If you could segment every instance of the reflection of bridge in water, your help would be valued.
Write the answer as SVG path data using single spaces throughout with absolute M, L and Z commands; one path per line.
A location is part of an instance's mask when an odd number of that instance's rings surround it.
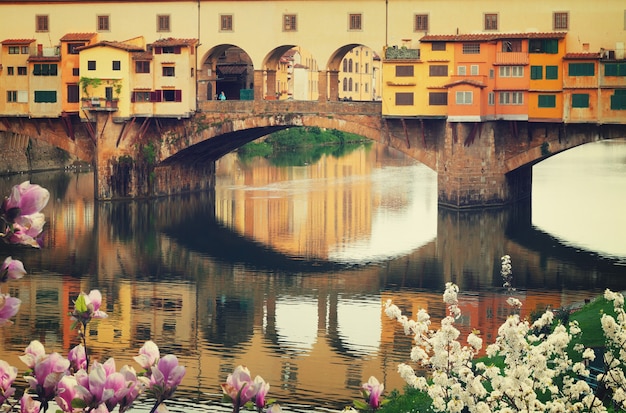
M 180 355 L 189 369 L 184 388 L 186 394 L 205 394 L 208 388 L 215 387 L 241 361 L 273 384 L 273 397 L 286 400 L 293 392 L 319 385 L 320 359 L 327 374 L 322 389 L 330 400 L 343 400 L 341 389 L 350 388 L 357 392 L 362 375 L 384 371 L 387 388 L 403 387 L 394 369 L 400 354 L 408 355 L 411 342 L 380 312 L 381 304 L 389 297 L 409 313 L 425 307 L 436 320 L 446 312 L 440 296 L 445 281 L 456 281 L 466 294 L 462 298 L 466 315 L 461 322 L 464 329 L 479 325 L 487 338 L 493 335 L 499 321 L 486 315 L 506 313 L 502 295 L 495 293 L 479 295 L 475 293 L 501 286 L 499 256 L 509 253 L 512 257 L 516 285 L 524 290 L 528 308 L 562 305 L 562 290 L 575 289 L 597 290 L 598 285 L 615 289 L 626 289 L 612 261 L 581 253 L 532 228 L 528 210 L 455 211 L 439 209 L 436 238 L 407 255 L 378 265 L 347 268 L 338 263 L 294 257 L 234 232 L 215 220 L 212 194 L 199 194 L 148 202 L 97 204 L 92 228 L 79 234 L 67 249 L 53 248 L 55 243 L 63 243 L 66 230 L 58 220 L 51 230 L 48 254 L 28 251 L 23 259 L 27 268 L 41 268 L 70 277 L 26 280 L 22 291 L 30 290 L 28 306 L 35 313 L 64 314 L 76 293 L 94 286 L 103 290 L 111 320 L 100 322 L 91 342 L 98 354 L 135 353 L 145 339 L 152 338 L 166 351 Z M 13 352 L 24 350 L 18 337 L 8 337 Z M 26 312 L 18 321 L 21 331 L 32 327 Z M 68 330 L 69 321 L 60 317 L 55 321 L 63 331 Z M 353 328 L 355 307 L 365 319 Z M 309 394 L 311 402 L 316 402 L 320 394 Z M 53 335 L 48 334 L 49 344 L 54 345 Z M 552 248 L 538 247 L 548 242 Z M 57 343 L 66 349 L 70 343 Z

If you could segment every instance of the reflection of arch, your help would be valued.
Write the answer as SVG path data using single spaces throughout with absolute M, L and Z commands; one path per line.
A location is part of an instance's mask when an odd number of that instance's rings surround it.
M 337 326 L 338 340 L 343 343 L 342 347 L 347 350 L 361 354 L 375 354 L 379 349 L 382 331 L 382 313 L 380 300 L 377 296 L 372 300 L 350 299 L 340 299 L 337 303 Z M 367 328 L 363 328 L 363 322 L 367 322 Z
M 277 341 L 283 343 L 283 347 L 288 347 L 300 351 L 307 351 L 311 350 L 317 341 L 318 319 L 318 304 L 316 300 L 310 301 L 304 301 L 301 297 L 297 299 L 292 299 L 279 297 L 276 301 L 275 310 L 275 318 L 277 337 Z

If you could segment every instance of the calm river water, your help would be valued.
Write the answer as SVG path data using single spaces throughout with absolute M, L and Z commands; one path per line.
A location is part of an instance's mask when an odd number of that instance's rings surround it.
M 91 324 L 87 343 L 96 358 L 115 357 L 118 367 L 130 362 L 145 340 L 153 339 L 164 353 L 175 353 L 188 372 L 174 402 L 168 404 L 170 411 L 230 411 L 221 401 L 220 384 L 237 365 L 244 364 L 271 384 L 270 396 L 291 412 L 339 410 L 359 396 L 359 386 L 373 374 L 390 389 L 404 387 L 395 366 L 409 359 L 411 340 L 380 311 L 384 302 L 390 298 L 409 315 L 424 307 L 438 321 L 446 312 L 441 298 L 445 282 L 454 281 L 461 287 L 462 331 L 478 328 L 489 343 L 508 312 L 500 274 L 500 257 L 506 253 L 512 256 L 514 281 L 527 314 L 548 307 L 559 307 L 593 297 L 607 288 L 626 291 L 626 140 L 588 144 L 535 165 L 532 206 L 477 212 L 437 209 L 436 175 L 425 167 L 383 146 L 367 146 L 341 154 L 328 154 L 300 160 L 299 166 L 277 166 L 264 159 L 243 162 L 231 154 L 218 162 L 215 193 L 128 203 L 94 203 L 92 173 L 51 172 L 2 178 L 0 188 L 5 195 L 11 186 L 27 179 L 49 188 L 53 196 L 45 211 L 48 222 L 42 250 L 0 246 L 2 254 L 24 261 L 29 276 L 1 287 L 23 301 L 14 325 L 0 328 L 0 355 L 24 372 L 18 357 L 32 339 L 40 339 L 48 350 L 66 353 L 78 341 L 67 315 L 78 292 L 101 289 L 109 318 Z

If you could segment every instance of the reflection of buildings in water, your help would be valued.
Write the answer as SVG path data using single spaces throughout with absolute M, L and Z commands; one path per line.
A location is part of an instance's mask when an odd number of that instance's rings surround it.
M 417 248 L 414 238 L 405 242 L 407 237 L 419 234 L 429 240 L 434 237 L 435 229 L 420 224 L 436 221 L 423 217 L 422 210 L 416 211 L 414 203 L 415 194 L 402 190 L 393 191 L 395 182 L 371 182 L 378 176 L 372 172 L 380 167 L 377 161 L 380 156 L 389 157 L 388 149 L 381 145 L 374 145 L 371 150 L 359 150 L 339 158 L 327 156 L 311 167 L 301 168 L 281 168 L 272 166 L 265 159 L 255 159 L 253 168 L 239 165 L 234 154 L 218 160 L 216 167 L 217 180 L 216 191 L 216 217 L 230 228 L 282 252 L 286 255 L 312 258 L 354 260 L 354 256 L 377 253 L 387 257 L 395 251 L 389 252 L 390 248 Z M 423 218 L 415 231 L 403 231 L 407 227 L 395 228 L 394 223 L 409 215 Z M 430 218 L 436 211 L 436 203 L 429 213 Z

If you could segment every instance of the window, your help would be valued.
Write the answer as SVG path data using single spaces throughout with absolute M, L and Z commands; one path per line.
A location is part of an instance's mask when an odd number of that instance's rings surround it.
M 344 92 L 348 91 L 348 87 L 347 78 L 344 78 L 343 81 L 343 90 Z
M 495 14 L 488 13 L 484 14 L 484 30 L 498 30 L 498 15 L 496 14 Z
M 522 41 L 520 40 L 508 40 L 502 42 L 502 52 L 521 52 L 522 50 Z
M 541 108 L 555 108 L 556 106 L 556 96 L 554 95 L 539 95 L 538 98 L 538 107 Z
M 157 32 L 170 32 L 170 15 L 157 15 Z
M 362 30 L 362 15 L 360 14 L 350 14 L 349 17 L 349 30 Z
M 79 54 L 78 48 L 83 46 L 86 44 L 84 43 L 68 43 L 67 46 L 67 50 L 68 54 L 72 54 L 74 55 Z
M 479 75 L 479 66 L 477 65 L 470 65 L 470 73 L 472 76 L 476 76 Z
M 21 46 L 21 54 L 29 54 L 29 46 Z
M 79 68 L 72 68 L 72 75 L 76 77 L 78 77 L 80 74 Z
M 8 49 L 8 54 L 19 54 L 20 52 L 20 47 L 18 46 L 9 46 Z
M 531 70 L 530 77 L 532 80 L 538 80 L 543 79 L 543 67 L 541 66 L 531 66 Z
M 446 49 L 446 43 L 444 42 L 433 42 L 431 45 L 431 50 L 434 51 L 445 51 Z
M 523 92 L 499 92 L 499 105 L 523 105 Z
M 546 77 L 544 78 L 554 80 L 558 79 L 558 66 L 546 66 Z
M 97 31 L 109 31 L 110 29 L 110 16 L 106 15 L 98 15 L 97 18 Z
M 224 15 L 220 15 L 220 31 L 232 31 L 233 29 L 233 15 L 231 14 L 226 14 Z
M 49 19 L 48 15 L 37 15 L 36 18 L 36 31 L 39 32 L 48 32 L 49 30 Z
M 7 90 L 7 102 L 17 102 L 17 91 L 13 91 L 9 90 L 8 92 Z
M 488 105 L 492 106 L 495 105 L 495 92 L 489 92 L 488 95 Z
M 457 69 L 457 75 L 461 76 L 465 76 L 466 74 L 466 66 L 458 66 Z
M 414 17 L 414 31 L 418 32 L 419 31 L 428 31 L 429 29 L 429 24 L 428 14 L 416 14 Z
M 444 77 L 448 76 L 448 66 L 446 65 L 431 65 L 429 68 L 429 76 L 434 77 L 438 77 L 442 76 Z
M 296 17 L 298 17 L 294 14 L 287 14 L 283 15 L 283 31 L 296 31 L 297 27 L 296 24 L 297 22 Z
M 121 69 L 121 62 L 117 60 L 113 60 L 115 61 L 112 61 L 112 70 L 115 71 L 120 71 Z
M 162 101 L 167 102 L 181 102 L 182 100 L 182 91 L 180 90 L 171 90 L 167 89 L 169 90 L 162 90 Z
M 589 94 L 573 94 L 572 97 L 572 108 L 588 108 L 589 106 Z
M 456 94 L 456 104 L 459 105 L 471 105 L 473 101 L 473 92 L 469 91 L 457 91 Z
M 173 66 L 163 66 L 162 69 L 162 76 L 167 77 L 174 77 L 175 75 L 175 67 Z
M 569 63 L 568 68 L 568 76 L 594 76 L 595 72 L 595 67 L 594 63 Z
M 462 45 L 462 53 L 465 54 L 480 54 L 480 44 L 478 43 L 466 43 Z
M 447 92 L 430 92 L 429 95 L 429 105 L 434 106 L 443 106 L 447 105 Z
M 396 106 L 409 106 L 413 105 L 414 99 L 414 94 L 410 92 L 397 92 L 395 95 L 395 102 Z
M 605 76 L 626 76 L 626 63 L 606 63 L 605 66 Z
M 150 73 L 150 62 L 148 61 L 136 61 L 135 64 L 135 72 L 138 73 Z
M 134 91 L 132 95 L 131 100 L 134 102 L 150 102 L 151 100 L 151 92 L 147 91 Z
M 91 71 L 96 70 L 96 61 L 92 60 L 89 60 L 87 63 L 87 69 Z
M 536 53 L 557 54 L 558 52 L 558 39 L 529 39 L 529 53 Z
M 164 47 L 156 47 L 155 50 L 155 54 L 181 54 L 181 47 L 177 46 L 176 47 L 172 46 L 166 46 Z
M 395 73 L 396 77 L 413 77 L 414 75 L 414 66 L 410 65 L 397 65 L 396 67 L 396 71 Z
M 34 64 L 33 69 L 33 75 L 38 76 L 57 76 L 58 72 L 58 69 L 57 64 Z
M 522 66 L 500 66 L 499 69 L 499 77 L 523 77 L 524 75 L 524 67 Z
M 566 30 L 570 27 L 568 27 L 569 19 L 568 12 L 555 12 L 553 15 L 553 26 L 554 30 Z
M 12 67 L 7 67 L 7 75 L 12 76 L 15 74 L 15 68 L 11 66 Z
M 369 64 L 367 63 L 365 63 L 364 69 L 364 73 L 367 74 L 369 73 Z
M 67 87 L 67 102 L 70 103 L 75 103 L 79 102 L 79 85 L 77 84 L 68 84 Z
M 611 110 L 625 110 L 626 108 L 626 89 L 623 89 L 619 90 L 615 90 L 614 95 L 611 96 Z
M 27 74 L 27 67 L 23 67 L 21 66 L 17 68 L 17 74 L 20 76 L 26 76 Z
M 57 101 L 57 92 L 55 91 L 35 91 L 34 94 L 34 102 L 37 103 L 56 103 Z

